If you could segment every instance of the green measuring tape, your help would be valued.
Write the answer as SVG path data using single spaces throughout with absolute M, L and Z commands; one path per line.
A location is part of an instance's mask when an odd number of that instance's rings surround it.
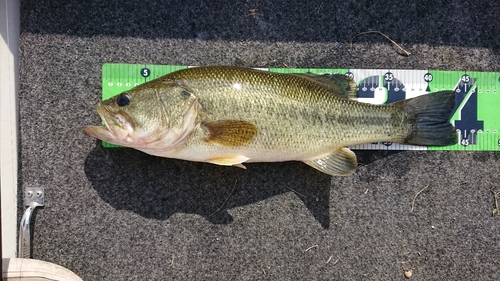
M 459 143 L 455 145 L 442 147 L 404 145 L 386 142 L 366 144 L 353 146 L 350 148 L 361 150 L 454 150 L 477 151 L 500 151 L 500 72 L 480 72 L 429 70 L 393 70 L 371 69 L 344 69 L 271 68 L 263 70 L 284 73 L 313 73 L 317 74 L 332 73 L 342 73 L 349 76 L 355 80 L 358 86 L 357 101 L 378 104 L 389 103 L 436 91 L 453 89 L 455 91 L 457 103 L 455 112 L 451 120 L 459 133 Z M 133 64 L 115 64 L 109 63 L 102 66 L 102 96 L 104 100 L 136 86 L 177 70 L 187 68 L 187 66 Z M 114 145 L 103 142 L 104 147 L 117 147 Z

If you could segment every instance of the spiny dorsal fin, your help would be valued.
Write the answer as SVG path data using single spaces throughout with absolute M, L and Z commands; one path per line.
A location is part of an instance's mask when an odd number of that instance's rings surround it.
M 220 145 L 227 146 L 241 146 L 251 141 L 257 132 L 257 127 L 254 125 L 248 122 L 236 120 L 224 120 L 220 121 L 216 121 L 204 123 L 201 125 L 208 130 L 208 135 L 205 140 L 208 142 Z
M 325 86 L 331 89 L 332 93 L 333 94 L 338 97 L 346 99 L 351 99 L 356 98 L 355 93 L 356 95 L 356 82 L 352 79 L 342 74 L 337 73 L 335 74 L 326 74 L 320 75 L 309 73 L 301 73 L 299 74 L 290 74 L 293 75 L 298 76 L 312 80 Z
M 355 171 L 357 167 L 357 163 L 356 156 L 350 149 L 344 147 L 337 150 L 331 154 L 321 158 L 310 160 L 303 161 L 303 162 L 316 169 L 324 173 L 334 176 L 341 176 L 348 175 Z

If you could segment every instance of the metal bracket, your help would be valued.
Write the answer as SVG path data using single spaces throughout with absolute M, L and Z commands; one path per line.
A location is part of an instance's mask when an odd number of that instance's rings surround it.
M 37 206 L 43 206 L 44 204 L 44 189 L 42 188 L 26 188 L 24 196 L 24 205 L 27 206 L 32 205 L 30 204 L 35 203 L 40 204 Z
M 30 229 L 31 217 L 36 207 L 44 206 L 44 188 L 26 188 L 24 194 L 24 205 L 27 207 L 22 218 L 20 223 L 19 240 L 18 258 L 31 258 L 31 234 Z

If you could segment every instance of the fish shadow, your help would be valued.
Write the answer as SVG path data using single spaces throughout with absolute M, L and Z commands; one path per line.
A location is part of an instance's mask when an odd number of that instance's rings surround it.
M 329 200 L 332 177 L 315 170 L 300 162 L 266 163 L 249 163 L 246 170 L 234 167 L 223 167 L 211 164 L 194 162 L 151 156 L 136 150 L 127 148 L 103 148 L 100 141 L 96 141 L 96 146 L 87 156 L 84 169 L 87 177 L 101 198 L 116 209 L 132 211 L 146 218 L 164 220 L 176 213 L 198 214 L 214 224 L 230 224 L 234 218 L 226 211 L 232 208 L 248 205 L 283 193 L 294 192 L 324 229 L 328 229 L 330 225 Z
M 387 157 L 401 153 L 404 150 L 360 150 L 355 152 L 357 157 L 358 165 L 368 165 L 374 162 Z

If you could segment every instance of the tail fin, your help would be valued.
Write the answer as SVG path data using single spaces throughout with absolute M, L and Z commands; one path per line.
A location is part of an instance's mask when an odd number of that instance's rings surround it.
M 454 91 L 442 91 L 420 96 L 415 98 L 397 102 L 397 106 L 402 106 L 405 113 L 406 122 L 412 124 L 405 141 L 406 144 L 423 145 L 432 145 L 437 146 L 452 145 L 458 143 L 458 135 L 450 121 L 455 105 L 455 98 Z

